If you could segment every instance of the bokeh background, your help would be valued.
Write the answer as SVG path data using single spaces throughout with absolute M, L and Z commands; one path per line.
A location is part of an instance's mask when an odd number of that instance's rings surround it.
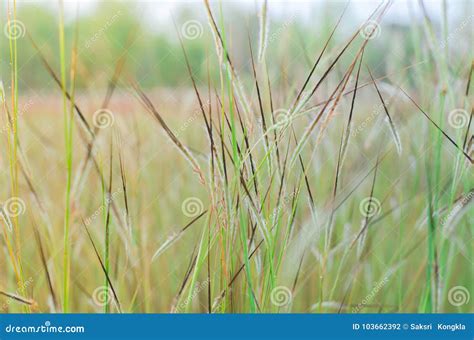
M 0 189 L 3 214 L 0 265 L 0 312 L 472 312 L 473 196 L 472 155 L 472 77 L 474 22 L 473 1 L 268 1 L 264 15 L 264 1 L 212 1 L 210 7 L 224 37 L 245 98 L 231 96 L 228 83 L 229 66 L 216 52 L 216 41 L 203 1 L 16 1 L 1 0 L 0 75 L 3 90 L 1 124 Z M 325 134 L 312 133 L 301 153 L 305 170 L 301 170 L 296 145 L 355 59 L 357 65 L 348 80 L 346 92 L 334 107 Z M 344 14 L 306 90 L 310 90 L 331 66 L 330 73 L 288 128 L 271 120 L 283 112 L 285 120 L 299 91 L 343 12 Z M 206 114 L 214 119 L 215 156 L 209 149 L 210 142 L 179 38 L 181 37 Z M 190 153 L 188 160 L 143 101 L 133 84 L 138 84 L 169 128 Z M 339 158 L 341 139 L 351 106 L 355 106 L 351 138 L 342 165 Z M 279 133 L 267 135 L 275 146 L 267 157 L 261 133 L 260 96 L 267 125 Z M 240 126 L 233 100 L 242 112 L 249 106 L 248 130 L 236 128 L 237 144 L 233 139 L 230 117 L 234 113 L 236 126 Z M 368 71 L 372 72 L 394 122 L 401 145 L 397 144 Z M 238 146 L 248 188 L 244 188 L 229 159 Z M 355 104 L 351 102 L 361 48 L 367 40 Z M 74 101 L 96 136 L 90 135 L 70 105 Z M 264 63 L 258 57 L 261 47 L 262 16 L 266 19 Z M 52 74 L 64 79 L 73 101 L 67 99 Z M 262 206 L 258 214 L 246 205 L 247 194 Z M 249 41 L 252 45 L 260 94 L 255 85 Z M 380 20 L 366 21 L 375 9 L 385 11 Z M 433 121 L 429 120 L 398 87 L 402 87 Z M 4 212 L 12 198 L 18 201 L 14 213 Z M 332 63 L 354 34 L 352 41 L 333 68 Z M 268 238 L 258 232 L 260 223 L 270 229 Z M 201 178 L 190 165 L 189 158 L 199 164 Z M 68 178 L 71 183 L 70 201 L 66 200 Z M 108 275 L 104 275 L 101 263 L 105 261 Z M 254 153 L 253 165 L 245 152 Z M 299 161 L 290 169 L 291 157 Z M 14 33 L 9 26 L 15 15 Z M 97 112 L 107 113 L 98 121 Z M 64 26 L 64 47 L 60 44 Z

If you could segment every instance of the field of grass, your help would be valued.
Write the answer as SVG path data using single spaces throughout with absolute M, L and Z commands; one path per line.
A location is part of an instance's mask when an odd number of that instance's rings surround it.
M 225 2 L 194 2 L 188 6 L 195 17 L 174 16 L 167 29 L 176 49 L 157 58 L 153 68 L 139 69 L 148 55 L 134 52 L 135 46 L 147 46 L 142 26 L 117 35 L 113 29 L 121 17 L 84 28 L 63 12 L 74 4 L 59 2 L 53 6 L 56 20 L 43 27 L 55 36 L 48 41 L 38 41 L 39 31 L 31 30 L 21 11 L 33 5 L 4 1 L 0 15 L 4 34 L 0 47 L 2 67 L 0 153 L 0 312 L 169 313 L 305 313 L 472 312 L 474 223 L 473 126 L 474 4 L 460 1 L 452 10 L 450 1 L 413 2 L 405 25 L 384 23 L 403 2 L 365 2 L 361 21 L 352 17 L 358 3 L 326 3 L 323 8 L 330 14 L 323 22 L 305 27 L 296 23 L 297 17 L 275 20 L 271 1 L 258 1 L 244 20 L 237 20 Z M 179 82 L 150 86 L 150 80 L 164 68 L 171 68 Z M 93 50 L 107 41 L 119 42 L 123 52 L 105 56 Z M 44 78 L 41 87 L 27 86 L 37 73 Z M 35 61 L 33 75 L 25 71 Z

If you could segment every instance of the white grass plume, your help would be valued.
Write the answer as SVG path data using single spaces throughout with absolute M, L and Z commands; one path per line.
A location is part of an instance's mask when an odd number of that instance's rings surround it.
M 176 233 L 172 233 L 166 240 L 157 250 L 152 257 L 152 262 L 154 261 L 162 254 L 173 244 L 181 238 L 182 234 L 182 232 L 178 232 Z
M 398 154 L 401 155 L 402 153 L 402 146 L 400 137 L 398 131 L 389 116 L 387 116 L 384 120 L 387 124 L 391 133 L 393 140 L 397 149 Z

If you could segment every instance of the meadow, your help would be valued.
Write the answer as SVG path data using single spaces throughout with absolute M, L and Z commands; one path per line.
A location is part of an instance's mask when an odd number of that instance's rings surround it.
M 164 2 L 104 3 L 101 17 L 93 13 L 80 20 L 74 4 L 60 1 L 35 19 L 35 4 L 4 0 L 0 14 L 3 33 L 0 46 L 1 67 L 0 218 L 0 313 L 45 313 L 404 313 L 473 312 L 473 133 L 473 64 L 474 5 L 470 1 L 370 2 L 322 2 L 323 13 L 313 22 L 298 22 L 303 7 L 276 19 L 272 0 L 252 3 L 248 12 L 233 11 L 239 2 L 199 1 L 183 4 L 184 12 L 169 13 L 165 33 L 150 33 L 139 17 L 129 16 L 127 5 L 146 13 L 146 8 L 166 7 Z M 385 22 L 407 5 L 406 24 Z

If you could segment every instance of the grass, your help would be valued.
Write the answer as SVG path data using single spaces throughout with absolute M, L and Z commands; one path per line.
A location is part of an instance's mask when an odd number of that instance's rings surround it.
M 67 84 L 66 77 L 66 72 L 64 26 L 64 4 L 60 0 L 59 27 L 59 44 L 61 83 L 63 103 L 65 140 L 67 177 L 66 180 L 66 191 L 65 195 L 66 199 L 65 205 L 64 234 L 64 249 L 63 272 L 63 311 L 68 313 L 69 309 L 70 263 L 70 214 L 71 186 L 72 175 L 73 137 L 73 120 L 75 80 L 75 59 L 72 60 L 71 71 L 71 86 L 70 93 L 72 94 L 71 101 L 71 106 L 68 111 L 68 99 L 66 95 L 66 88 Z M 73 50 L 72 57 L 75 55 Z
M 9 43 L 11 74 L 11 114 L 4 103 L 4 107 L 8 124 L 8 134 L 7 139 L 10 176 L 10 187 L 11 197 L 18 197 L 18 104 L 19 95 L 18 88 L 18 58 L 17 41 L 9 36 Z M 9 218 L 7 223 L 7 216 L 2 206 L 5 225 L 6 228 L 10 228 L 14 235 L 14 241 L 7 239 L 11 236 L 4 234 L 5 240 L 12 266 L 14 271 L 19 293 L 24 294 L 24 290 L 23 271 L 21 258 L 22 246 L 17 215 Z M 8 8 L 8 23 L 15 22 L 16 18 L 16 2 L 13 2 L 13 8 Z M 22 311 L 29 311 L 29 305 L 22 305 Z M 6 103 L 6 96 L 2 95 L 3 102 Z M 8 31 L 11 32 L 11 25 L 7 25 Z M 12 244 L 14 244 L 14 250 Z
M 207 17 L 210 35 L 201 38 L 207 49 L 207 77 L 200 77 L 192 58 L 192 45 L 181 28 L 180 18 L 175 18 L 176 42 L 182 49 L 181 71 L 189 75 L 187 89 L 174 88 L 173 99 L 143 86 L 140 79 L 129 72 L 130 55 L 125 51 L 107 71 L 110 82 L 101 100 L 76 87 L 84 74 L 81 58 L 81 26 L 67 31 L 63 3 L 59 2 L 57 56 L 35 40 L 35 32 L 28 32 L 25 39 L 8 38 L 12 93 L 1 91 L 7 129 L 1 155 L 7 155 L 10 170 L 0 174 L 7 187 L 1 189 L 2 197 L 19 197 L 27 208 L 20 214 L 13 214 L 2 204 L 2 248 L 7 256 L 0 259 L 5 275 L 0 276 L 0 295 L 5 298 L 4 312 L 200 312 L 205 313 L 258 312 L 472 312 L 472 225 L 473 180 L 472 173 L 472 52 L 451 58 L 447 43 L 441 47 L 439 39 L 447 41 L 451 29 L 445 16 L 440 39 L 428 10 L 422 6 L 423 26 L 410 25 L 406 43 L 413 51 L 412 57 L 394 61 L 387 56 L 382 58 L 395 73 L 386 73 L 374 59 L 378 42 L 390 39 L 390 30 L 382 25 L 382 32 L 364 30 L 370 22 L 382 23 L 392 6 L 390 2 L 378 5 L 350 32 L 345 26 L 349 5 L 340 11 L 317 44 L 279 54 L 272 44 L 293 42 L 290 28 L 276 41 L 272 41 L 271 2 L 263 1 L 253 19 L 259 26 L 246 25 L 237 34 L 227 22 L 230 14 L 222 3 L 203 2 L 201 10 Z M 50 112 L 29 112 L 20 116 L 19 102 L 28 98 L 18 87 L 17 43 L 32 45 L 49 78 L 55 104 Z M 459 129 L 450 121 L 454 108 L 470 114 Z M 132 31 L 123 43 L 124 51 L 132 50 L 138 34 Z M 235 48 L 240 37 L 245 41 L 243 53 Z M 61 111 L 64 118 L 63 127 L 57 117 Z M 12 21 L 17 17 L 13 1 Z M 454 298 L 461 291 L 461 304 Z

